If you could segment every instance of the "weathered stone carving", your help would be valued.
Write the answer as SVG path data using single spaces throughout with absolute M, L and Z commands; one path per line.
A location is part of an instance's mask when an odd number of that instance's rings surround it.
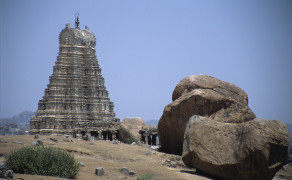
M 88 26 L 84 31 L 79 28 L 71 28 L 68 23 L 65 28 L 61 32 L 59 36 L 59 54 L 55 65 L 53 69 L 53 73 L 50 77 L 50 82 L 45 90 L 45 94 L 38 104 L 38 109 L 35 116 L 31 118 L 30 125 L 31 129 L 30 134 L 49 134 L 54 133 L 75 135 L 79 133 L 86 134 L 91 132 L 95 135 L 102 134 L 113 135 L 119 129 L 119 119 L 115 118 L 114 107 L 114 103 L 110 101 L 106 88 L 104 85 L 104 79 L 101 74 L 101 69 L 98 63 L 95 50 L 96 40 L 94 34 L 90 32 Z

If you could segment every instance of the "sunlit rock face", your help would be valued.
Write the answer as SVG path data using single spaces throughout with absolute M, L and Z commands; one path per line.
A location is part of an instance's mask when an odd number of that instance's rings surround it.
M 269 180 L 273 178 L 277 171 L 279 171 L 286 161 L 288 156 L 288 147 L 289 137 L 288 130 L 285 124 L 280 121 L 261 119 L 257 118 L 250 121 L 239 123 L 230 123 L 215 121 L 205 117 L 194 116 L 189 119 L 185 133 L 182 158 L 184 163 L 189 167 L 196 168 L 206 173 L 221 179 L 236 180 L 254 179 L 265 180 Z
M 126 141 L 130 138 L 134 138 L 138 140 L 142 139 L 141 138 L 141 135 L 139 133 L 140 130 L 146 125 L 144 121 L 141 117 L 134 117 L 130 118 L 131 117 L 123 119 L 119 132 L 119 139 L 124 142 L 128 142 Z
M 180 81 L 175 88 L 172 96 L 173 102 L 166 106 L 158 124 L 158 132 L 162 150 L 176 154 L 182 154 L 183 162 L 188 166 L 202 171 L 217 178 L 224 179 L 236 179 L 240 180 L 249 179 L 261 179 L 266 180 L 271 179 L 275 174 L 284 164 L 287 158 L 289 137 L 288 130 L 285 124 L 280 121 L 259 119 L 255 115 L 248 106 L 248 96 L 242 89 L 228 82 L 222 81 L 213 77 L 204 75 L 189 76 Z
M 193 75 L 185 78 L 180 81 L 175 88 L 172 95 L 173 102 L 166 106 L 158 124 L 158 133 L 160 142 L 163 149 L 169 153 L 182 154 L 183 146 L 183 139 L 186 127 L 190 117 L 194 115 L 204 116 L 216 121 L 233 123 L 237 123 L 249 121 L 255 118 L 254 114 L 247 105 L 248 101 L 248 96 L 242 89 L 228 82 L 222 81 L 213 77 L 205 75 Z
M 59 53 L 54 67 L 53 68 L 53 73 L 50 77 L 50 81 L 46 89 L 43 97 L 38 104 L 38 109 L 35 116 L 31 119 L 30 124 L 31 129 L 30 133 L 34 134 L 38 133 L 43 134 L 58 133 L 65 134 L 81 133 L 80 130 L 84 134 L 91 131 L 95 131 L 95 136 L 99 130 L 104 136 L 105 134 L 100 131 L 108 129 L 112 131 L 117 127 L 115 123 L 120 120 L 115 118 L 114 103 L 110 101 L 109 94 L 104 85 L 105 81 L 101 73 L 101 69 L 97 60 L 95 47 L 96 43 L 96 39 L 93 33 L 89 31 L 87 26 L 84 31 L 77 27 L 72 29 L 68 23 L 59 36 Z M 101 127 L 108 127 L 105 129 Z

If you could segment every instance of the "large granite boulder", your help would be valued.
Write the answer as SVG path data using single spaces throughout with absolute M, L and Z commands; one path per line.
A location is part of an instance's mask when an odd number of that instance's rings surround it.
M 236 86 L 231 83 L 223 81 L 220 80 L 211 76 L 205 75 L 192 75 L 186 77 L 179 82 L 176 86 L 173 92 L 172 96 L 172 100 L 174 101 L 186 93 L 187 93 L 195 89 L 210 89 L 215 91 L 221 94 L 226 97 L 229 97 L 236 100 L 241 102 L 247 104 L 248 100 L 248 96 L 247 95 L 243 90 Z
M 126 142 L 130 139 L 133 138 L 139 140 L 141 139 L 140 136 L 139 132 L 142 128 L 143 126 L 147 126 L 146 125 L 142 118 L 138 117 L 133 117 L 135 118 L 127 118 L 123 119 L 123 120 L 120 127 L 119 132 L 119 139 L 122 141 Z
M 288 155 L 287 151 L 289 138 L 288 130 L 285 124 L 280 121 L 273 120 L 255 119 L 250 121 L 239 123 L 231 123 L 215 121 L 207 117 L 193 116 L 188 122 L 184 138 L 183 151 L 182 159 L 187 166 L 196 168 L 206 173 L 222 179 L 243 180 L 247 179 L 270 180 L 275 174 L 284 164 Z
M 164 109 L 163 115 L 161 117 L 158 124 L 158 133 L 161 146 L 164 151 L 175 154 L 182 154 L 183 146 L 183 139 L 186 127 L 190 117 L 194 115 L 198 115 L 203 116 L 215 121 L 231 123 L 238 123 L 250 121 L 255 118 L 255 116 L 248 106 L 248 98 L 246 93 L 238 87 L 232 84 L 215 78 L 210 76 L 202 75 L 193 75 L 185 78 L 177 84 L 172 96 L 173 102 L 167 105 Z

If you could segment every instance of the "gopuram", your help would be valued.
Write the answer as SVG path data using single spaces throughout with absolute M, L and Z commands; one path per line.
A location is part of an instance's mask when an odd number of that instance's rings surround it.
M 97 60 L 95 47 L 96 43 L 96 39 L 93 33 L 89 31 L 89 27 L 85 26 L 85 30 L 81 30 L 79 26 L 79 19 L 77 16 L 75 23 L 75 28 L 71 28 L 69 22 L 59 35 L 59 53 L 54 67 L 53 68 L 53 73 L 50 77 L 50 81 L 45 90 L 45 94 L 38 104 L 38 108 L 35 116 L 30 119 L 30 134 L 50 134 L 54 133 L 61 134 L 66 134 L 75 136 L 85 136 L 89 134 L 101 139 L 108 139 L 112 140 L 117 138 L 118 132 L 120 125 L 120 120 L 115 118 L 114 103 L 110 101 L 105 85 L 105 81 L 101 73 L 101 69 Z

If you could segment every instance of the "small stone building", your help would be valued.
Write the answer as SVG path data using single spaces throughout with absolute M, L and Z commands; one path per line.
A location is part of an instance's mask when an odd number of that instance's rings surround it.
M 144 126 L 139 132 L 140 135 L 141 133 L 141 141 L 145 143 L 147 145 L 158 145 L 157 141 L 157 137 L 158 133 L 157 130 L 157 126 Z
M 30 134 L 52 134 L 52 133 L 73 135 L 80 134 L 84 136 L 88 133 L 102 139 L 111 139 L 116 138 L 120 124 L 119 119 L 115 117 L 114 107 L 114 103 L 110 101 L 109 94 L 105 86 L 105 81 L 101 73 L 101 69 L 98 63 L 95 46 L 96 44 L 96 39 L 93 33 L 89 31 L 87 25 L 84 30 L 80 30 L 78 16 L 74 28 L 71 28 L 69 23 L 62 31 L 59 36 L 59 53 L 54 67 L 53 68 L 53 73 L 50 77 L 50 81 L 45 91 L 43 98 L 39 101 L 37 110 L 35 116 L 31 118 L 30 125 Z

